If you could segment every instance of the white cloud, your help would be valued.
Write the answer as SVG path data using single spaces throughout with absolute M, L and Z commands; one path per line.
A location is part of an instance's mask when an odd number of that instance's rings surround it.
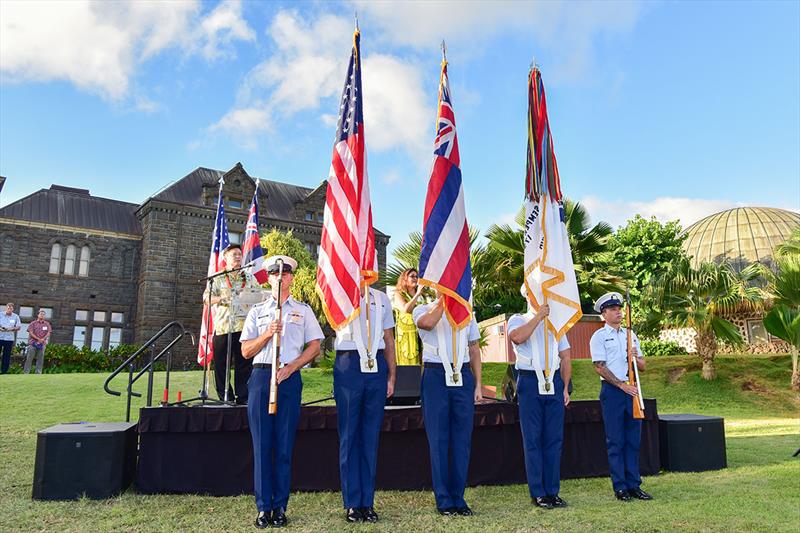
M 382 182 L 388 185 L 393 185 L 401 182 L 402 178 L 400 172 L 396 169 L 391 169 L 382 176 L 381 179 Z
M 320 110 L 320 120 L 327 126 L 334 128 L 339 117 L 329 112 L 337 108 L 324 105 L 324 101 L 340 94 L 352 44 L 352 21 L 346 18 L 325 14 L 314 20 L 304 19 L 295 11 L 279 11 L 266 31 L 274 42 L 275 52 L 251 70 L 238 92 L 236 105 L 209 130 L 225 131 L 239 142 L 252 147 L 257 143 L 258 136 L 269 130 L 270 125 L 303 111 Z M 405 149 L 416 160 L 429 162 L 429 149 L 425 145 L 425 127 L 433 122 L 434 110 L 426 101 L 420 69 L 411 62 L 386 54 L 368 54 L 362 59 L 365 127 L 369 150 Z M 238 117 L 244 109 L 252 116 L 257 110 L 264 121 L 261 127 L 242 128 Z
M 649 219 L 654 216 L 657 220 L 664 222 L 679 220 L 684 229 L 703 218 L 723 210 L 734 208 L 743 204 L 721 199 L 707 199 L 676 197 L 660 197 L 650 201 L 615 201 L 594 196 L 588 196 L 581 199 L 580 203 L 584 205 L 588 211 L 593 224 L 604 220 L 615 228 L 624 224 L 637 214 Z
M 202 16 L 199 1 L 146 2 L 134 1 L 97 2 L 85 0 L 68 1 L 0 1 L 0 68 L 6 81 L 19 82 L 62 80 L 70 82 L 82 90 L 98 94 L 109 100 L 120 100 L 129 95 L 131 81 L 141 63 L 169 48 L 177 47 L 188 54 L 198 50 L 208 58 L 216 57 L 235 40 L 252 40 L 255 36 L 241 17 L 241 8 L 239 0 L 223 2 L 206 17 Z
M 365 0 L 352 0 L 364 20 L 378 26 L 380 30 L 374 32 L 377 38 L 382 38 L 393 44 L 430 49 L 443 38 L 450 44 L 457 45 L 460 49 L 471 48 L 481 50 L 484 39 L 504 31 L 517 32 L 533 36 L 537 44 L 552 50 L 557 60 L 548 72 L 549 79 L 573 79 L 581 77 L 586 71 L 591 61 L 592 43 L 600 34 L 629 31 L 635 23 L 642 8 L 639 2 L 582 2 L 566 1 L 526 2 L 511 0 L 496 0 L 492 2 L 455 2 L 443 0 L 431 0 L 424 2 L 377 2 Z
M 264 131 L 268 131 L 272 129 L 272 124 L 270 115 L 263 103 L 251 107 L 239 108 L 231 110 L 209 129 L 212 132 L 222 131 L 231 134 L 236 134 L 237 141 L 244 146 L 251 149 L 255 149 L 257 145 L 256 138 L 259 133 Z

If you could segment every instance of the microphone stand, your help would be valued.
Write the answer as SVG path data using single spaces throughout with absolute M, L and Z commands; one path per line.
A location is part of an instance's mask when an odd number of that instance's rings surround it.
M 192 402 L 199 401 L 203 407 L 207 404 L 215 406 L 224 405 L 231 405 L 227 398 L 229 382 L 230 358 L 231 341 L 230 332 L 228 334 L 228 354 L 226 366 L 226 386 L 224 400 L 214 400 L 209 397 L 208 391 L 209 387 L 210 361 L 208 353 L 209 338 L 214 334 L 209 329 L 212 316 L 211 303 L 211 286 L 215 278 L 228 274 L 249 268 L 253 265 L 254 260 L 240 267 L 221 271 L 197 280 L 200 283 L 206 282 L 206 298 L 205 305 L 208 310 L 206 322 L 205 355 L 203 378 L 201 388 L 197 397 L 192 398 L 169 404 L 170 405 L 186 405 Z

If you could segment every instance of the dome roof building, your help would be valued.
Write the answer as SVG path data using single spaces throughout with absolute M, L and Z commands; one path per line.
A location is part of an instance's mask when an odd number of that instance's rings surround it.
M 703 262 L 729 260 L 738 271 L 755 261 L 772 267 L 773 254 L 776 247 L 786 241 L 794 230 L 800 229 L 800 214 L 777 208 L 743 207 L 723 211 L 704 218 L 687 228 L 685 232 L 686 236 L 683 247 L 695 265 Z

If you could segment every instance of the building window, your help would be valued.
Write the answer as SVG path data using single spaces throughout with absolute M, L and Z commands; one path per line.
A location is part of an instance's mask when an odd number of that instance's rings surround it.
M 305 220 L 308 221 L 313 221 L 314 219 L 314 213 L 311 211 L 306 211 L 305 216 Z
M 112 312 L 111 315 L 111 322 L 116 323 L 120 323 L 120 324 L 124 322 L 124 313 Z
M 79 348 L 84 348 L 86 341 L 86 326 L 75 326 L 73 329 L 74 333 L 73 334 L 73 345 Z
M 86 277 L 88 276 L 90 256 L 90 248 L 87 246 L 82 246 L 81 250 L 78 275 L 82 277 Z
M 20 306 L 19 311 L 19 317 L 22 319 L 28 318 L 32 318 L 33 316 L 33 307 L 29 306 Z
M 229 197 L 228 202 L 228 207 L 231 208 L 238 209 L 242 209 L 243 207 L 243 201 L 238 199 L 230 199 Z
M 104 336 L 105 328 L 101 326 L 92 326 L 91 350 L 101 350 L 104 345 Z
M 117 347 L 121 344 L 122 328 L 110 328 L 109 333 L 108 348 L 111 349 Z
M 238 232 L 229 232 L 229 240 L 231 244 L 241 244 L 241 238 L 242 234 Z
M 16 332 L 16 343 L 28 343 L 29 337 L 27 330 L 29 323 L 21 320 L 20 323 L 20 330 Z
M 59 271 L 62 249 L 62 245 L 58 243 L 54 243 L 51 249 L 51 255 L 49 269 L 49 273 L 58 275 Z
M 75 315 L 75 320 L 78 321 L 88 321 L 88 313 L 90 313 L 86 310 L 76 310 Z
M 93 314 L 93 321 L 96 322 L 105 322 L 106 320 L 106 312 L 104 311 L 94 311 Z
M 768 334 L 761 320 L 747 320 L 747 326 L 750 344 L 761 343 L 769 343 L 769 338 Z
M 309 254 L 313 254 L 314 250 L 314 244 L 309 242 L 305 242 L 304 245 L 304 246 L 306 250 Z
M 76 255 L 76 249 L 75 245 L 69 244 L 66 249 L 66 255 L 64 267 L 64 275 L 74 275 L 74 271 Z
M 322 213 L 317 213 L 317 222 L 322 223 L 324 222 L 324 214 Z

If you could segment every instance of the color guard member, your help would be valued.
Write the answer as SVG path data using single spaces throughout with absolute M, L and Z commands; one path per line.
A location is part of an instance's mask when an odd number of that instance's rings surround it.
M 651 500 L 652 496 L 640 489 L 639 458 L 641 427 L 641 421 L 633 418 L 633 399 L 638 393 L 636 385 L 628 383 L 627 329 L 621 326 L 623 315 L 622 311 L 623 299 L 619 293 L 609 292 L 600 297 L 595 304 L 595 310 L 601 314 L 606 323 L 604 327 L 594 333 L 590 341 L 590 350 L 595 369 L 602 379 L 600 397 L 605 429 L 609 467 L 615 495 L 619 500 L 628 501 L 632 498 Z M 640 372 L 645 370 L 645 363 L 636 334 L 632 333 L 632 355 L 636 357 L 635 362 Z
M 249 384 L 248 417 L 253 443 L 254 467 L 254 489 L 258 514 L 255 524 L 256 528 L 283 527 L 288 523 L 285 513 L 290 492 L 292 452 L 301 407 L 302 381 L 299 370 L 314 359 L 320 350 L 320 341 L 325 337 L 310 306 L 291 298 L 290 293 L 296 261 L 289 256 L 273 256 L 265 259 L 273 297 L 249 310 L 241 335 L 243 357 L 253 360 L 253 369 Z M 276 415 L 268 414 L 273 346 L 275 334 L 280 335 L 280 369 L 277 374 L 278 390 Z M 279 260 L 283 261 L 281 292 L 281 321 L 277 320 L 277 292 L 279 272 Z

